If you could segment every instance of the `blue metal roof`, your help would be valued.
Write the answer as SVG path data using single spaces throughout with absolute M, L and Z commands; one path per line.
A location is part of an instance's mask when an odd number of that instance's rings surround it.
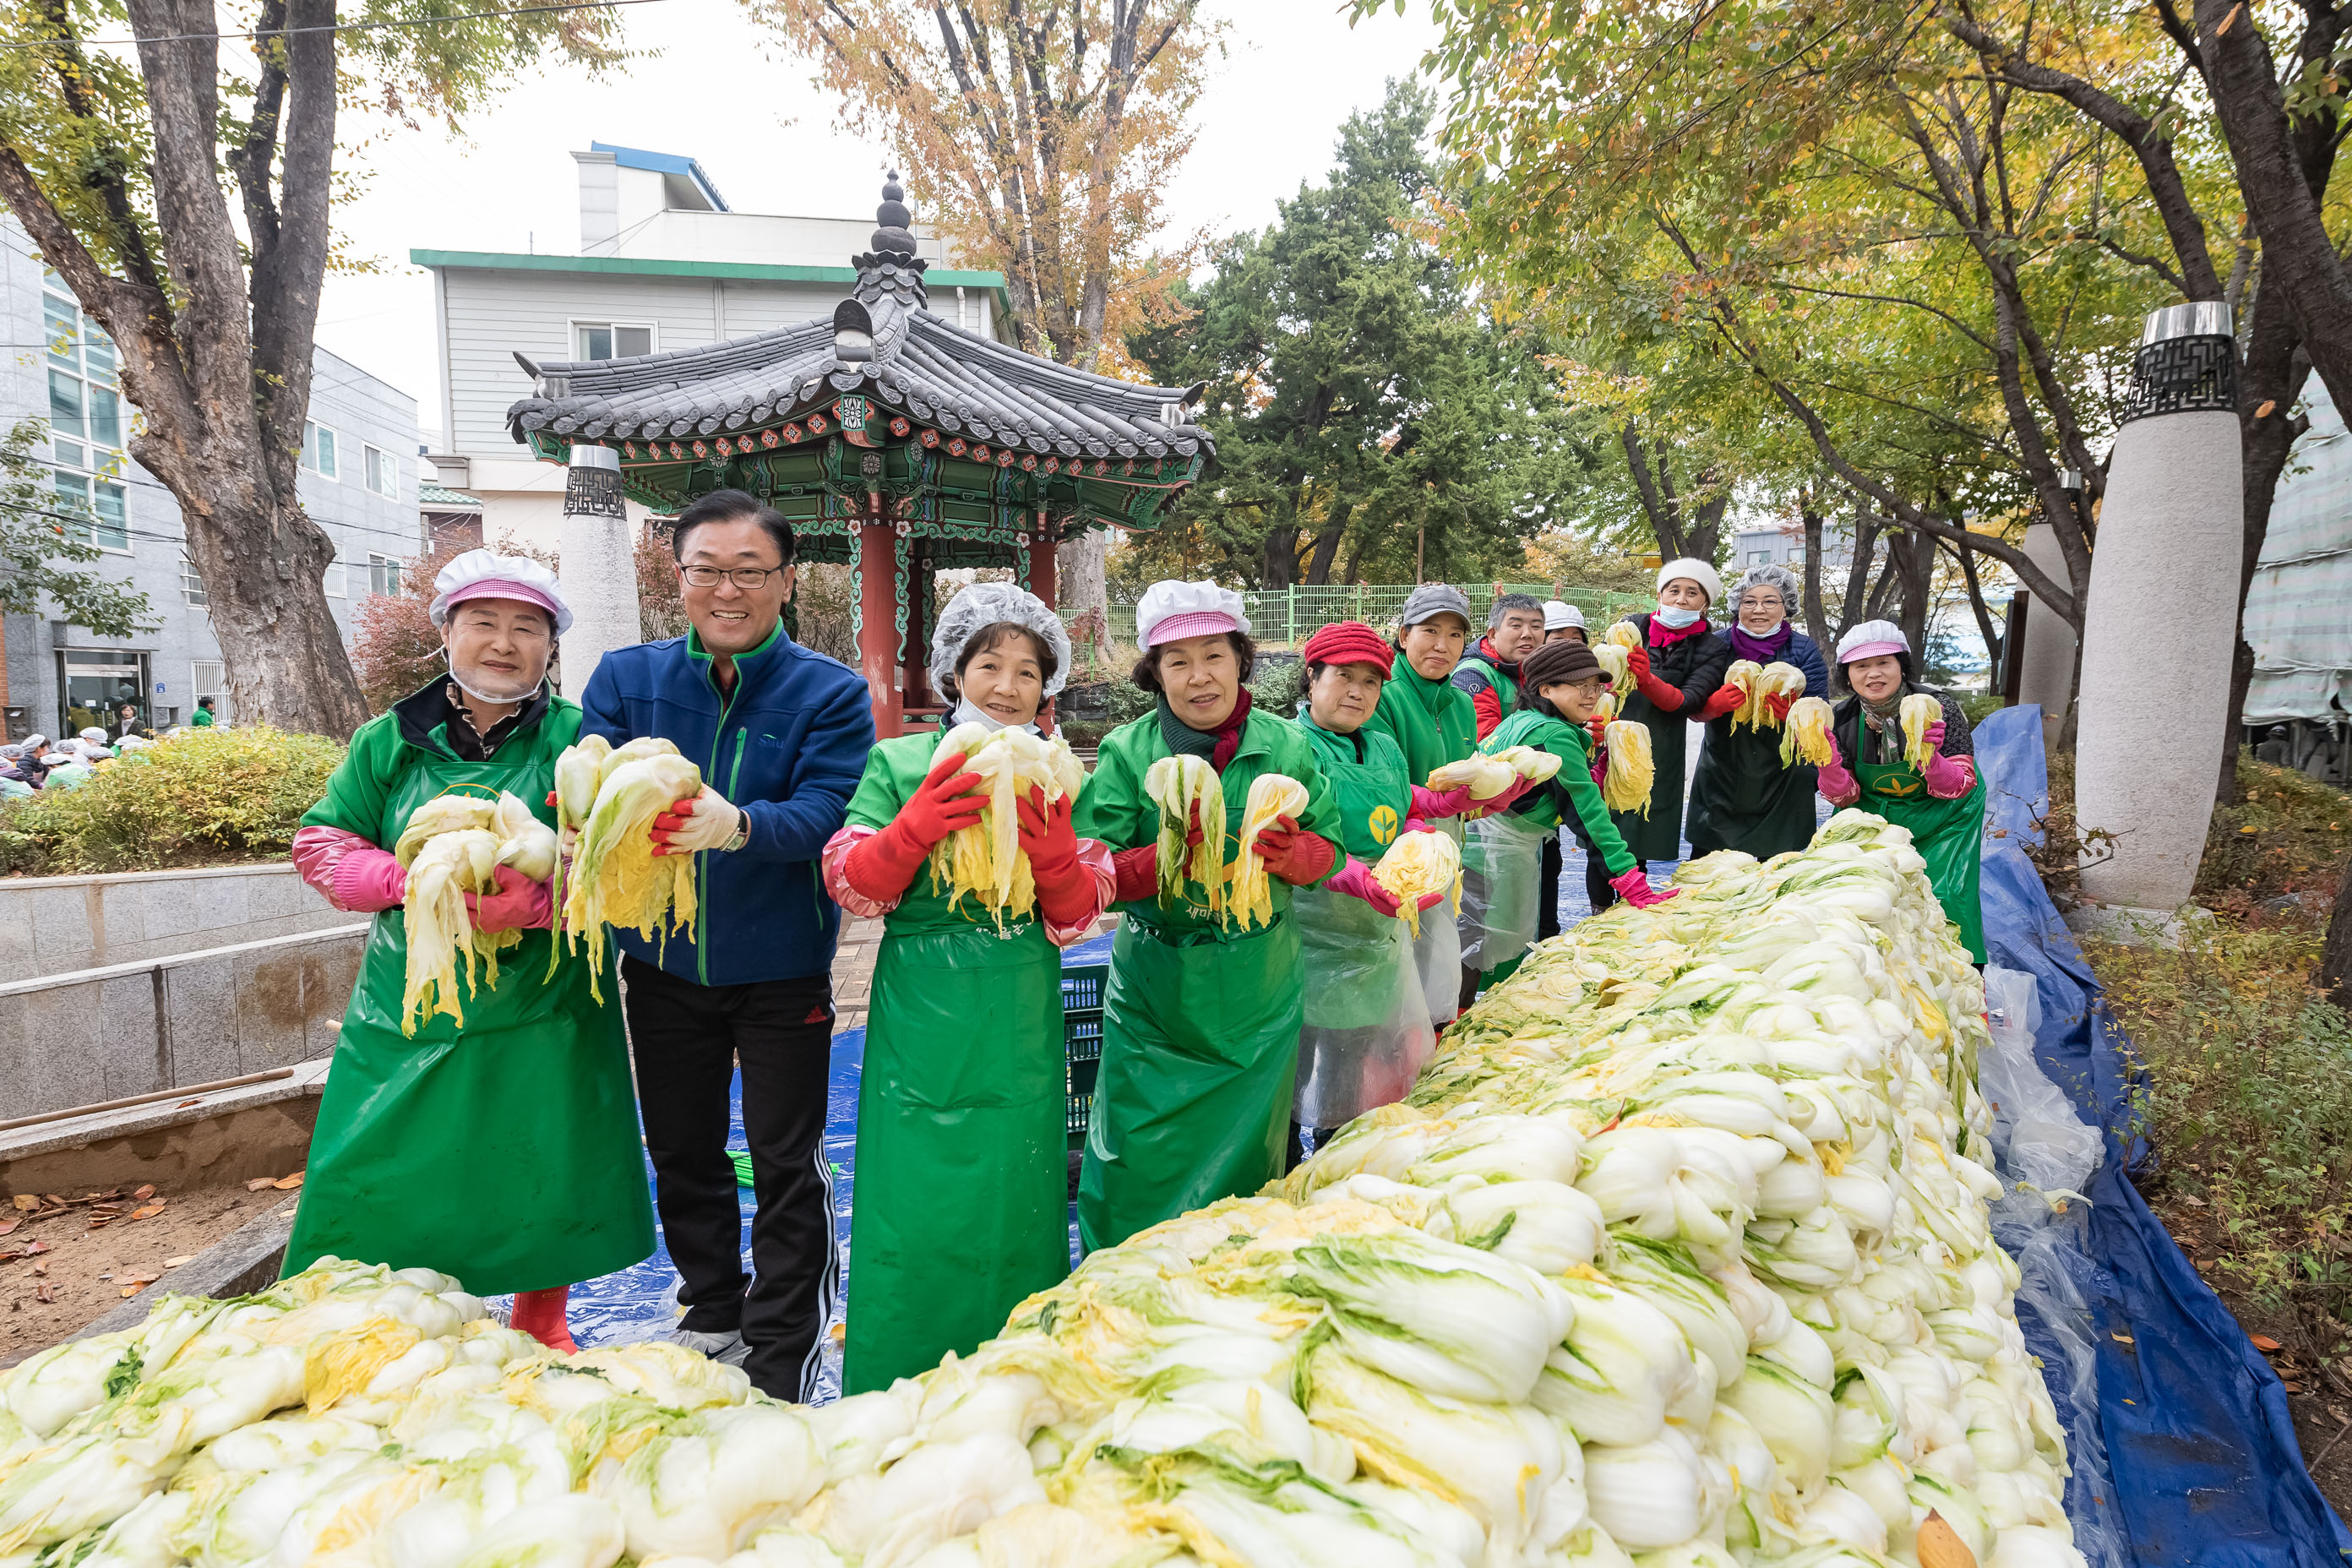
M 692 182 L 716 211 L 726 212 L 731 210 L 698 163 L 694 158 L 625 147 L 592 141 L 590 151 L 613 153 L 618 166 L 677 176 Z

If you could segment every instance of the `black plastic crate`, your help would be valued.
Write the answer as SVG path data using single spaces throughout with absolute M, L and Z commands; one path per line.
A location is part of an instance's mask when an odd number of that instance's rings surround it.
M 1103 1005 L 1108 969 L 1108 963 L 1065 968 L 1061 976 L 1063 1007 L 1066 1015 L 1098 1014 Z

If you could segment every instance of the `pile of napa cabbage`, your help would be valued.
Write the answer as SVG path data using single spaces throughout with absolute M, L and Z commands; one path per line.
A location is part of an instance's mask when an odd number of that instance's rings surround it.
M 998 1339 L 919 1378 L 813 1410 L 766 1401 L 732 1372 L 658 1345 L 558 1356 L 484 1321 L 449 1280 L 328 1263 L 241 1303 L 170 1302 L 146 1328 L 43 1352 L 0 1382 L 0 1563 L 111 1568 L 311 1560 L 426 1566 L 724 1563 L 728 1568 L 1591 1567 L 2073 1567 L 2063 1436 L 2012 1314 L 2017 1272 L 1989 1235 L 1989 1112 L 1971 1084 L 1983 997 L 1902 829 L 1846 811 L 1804 852 L 1765 862 L 1721 853 L 1682 868 L 1683 897 L 1644 911 L 1621 906 L 1545 944 L 1454 1027 L 1408 1100 L 1367 1115 L 1265 1194 L 1219 1202 L 1093 1254 L 1064 1282 L 1021 1303 Z

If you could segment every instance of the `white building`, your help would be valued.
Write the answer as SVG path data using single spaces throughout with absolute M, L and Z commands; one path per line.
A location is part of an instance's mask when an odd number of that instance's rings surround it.
M 54 737 L 80 726 L 72 721 L 133 700 L 149 725 L 159 728 L 188 720 L 199 697 L 212 696 L 223 720 L 235 720 L 203 584 L 185 557 L 182 515 L 169 489 L 126 457 L 125 439 L 132 412 L 119 390 L 114 347 L 35 253 L 21 227 L 0 222 L 0 310 L 8 348 L 0 366 L 8 424 L 30 417 L 46 423 L 59 510 L 87 519 L 74 526 L 105 553 L 97 567 L 145 593 L 156 630 L 108 638 L 47 615 L 0 616 L 0 718 L 11 741 L 37 731 Z M 420 547 L 416 400 L 321 349 L 314 353 L 311 410 L 299 483 L 303 506 L 336 542 L 336 558 L 324 581 L 331 608 L 348 639 L 353 607 L 372 586 L 387 586 Z
M 870 247 L 873 217 L 815 217 L 734 213 L 695 159 L 595 143 L 573 154 L 580 184 L 580 254 L 570 256 L 417 249 L 410 259 L 433 272 L 445 429 L 428 459 L 442 483 L 482 500 L 482 535 L 492 543 L 506 534 L 547 550 L 557 545 L 564 469 L 538 460 L 514 440 L 504 421 L 509 405 L 534 394 L 534 381 L 516 356 L 542 363 L 657 355 L 759 334 L 828 316 L 857 280 L 850 258 Z M 931 309 L 967 328 L 1009 342 L 1002 273 L 952 269 L 942 240 L 916 225 Z M 633 521 L 645 514 L 632 500 Z

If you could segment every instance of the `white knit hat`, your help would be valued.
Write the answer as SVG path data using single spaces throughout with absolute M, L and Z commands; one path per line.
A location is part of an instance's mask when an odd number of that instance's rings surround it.
M 1655 590 L 1661 594 L 1670 582 L 1677 578 L 1686 578 L 1699 584 L 1707 595 L 1709 607 L 1722 605 L 1724 595 L 1720 576 L 1710 563 L 1696 558 L 1683 557 L 1669 561 L 1659 568 L 1655 581 Z
M 465 552 L 443 566 L 433 580 L 436 595 L 429 607 L 430 620 L 437 627 L 445 625 L 451 606 L 471 599 L 493 597 L 512 598 L 535 605 L 551 614 L 558 637 L 570 629 L 574 618 L 553 572 L 527 557 L 501 555 L 485 549 Z
M 1586 629 L 1586 621 L 1580 607 L 1567 602 L 1556 599 L 1544 602 L 1544 628 L 1547 633 L 1562 628 Z
M 1154 583 L 1146 589 L 1136 605 L 1139 645 L 1146 649 L 1165 642 L 1225 632 L 1249 633 L 1251 626 L 1241 595 L 1211 582 L 1168 581 Z

